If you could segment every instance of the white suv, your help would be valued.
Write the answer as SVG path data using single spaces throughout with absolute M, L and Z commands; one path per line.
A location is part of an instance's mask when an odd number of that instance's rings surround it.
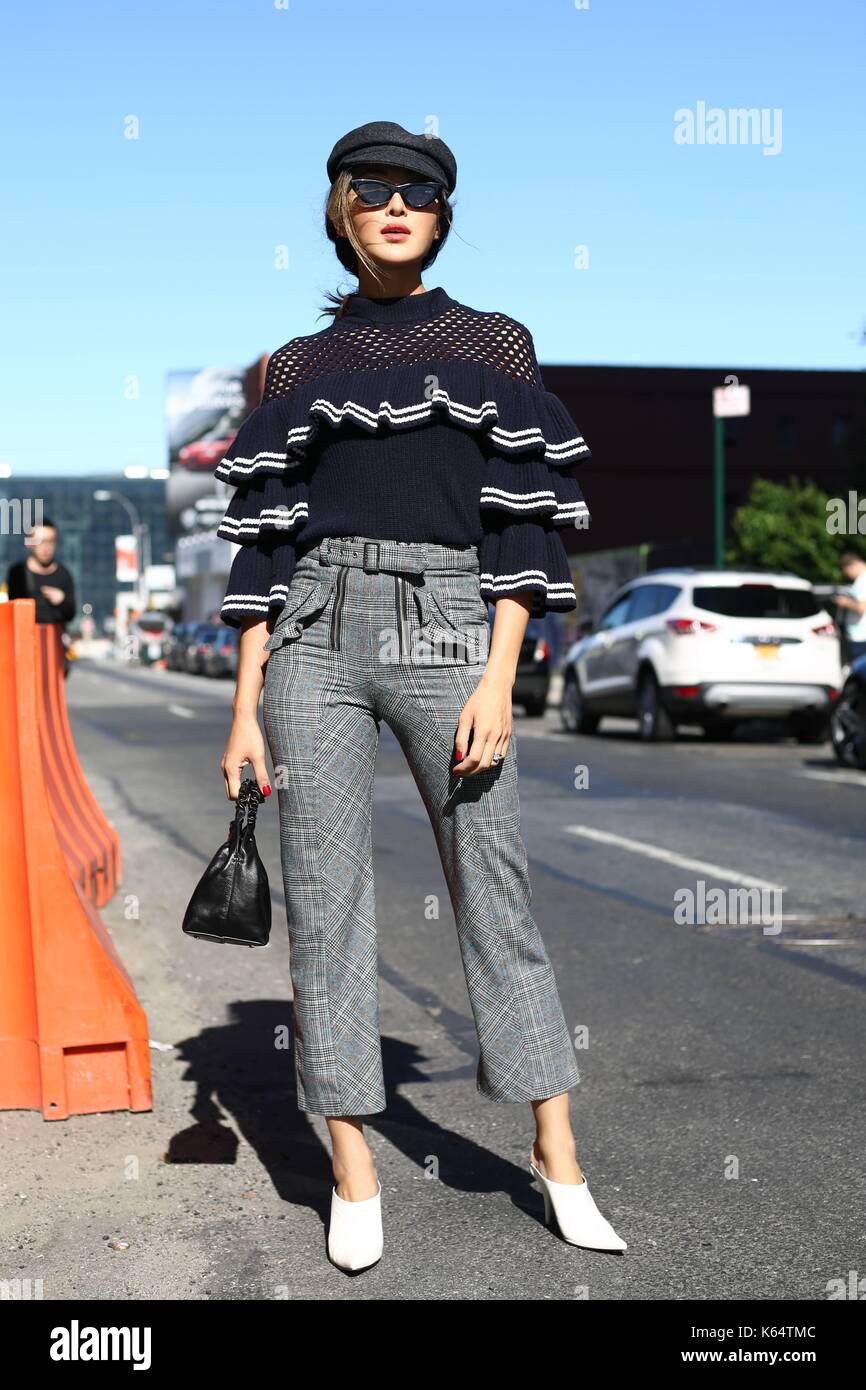
M 807 581 L 793 575 L 731 570 L 665 569 L 636 578 L 617 593 L 591 634 L 578 640 L 566 654 L 561 714 L 564 727 L 574 732 L 595 733 L 602 715 L 637 715 L 642 739 L 671 739 L 678 723 L 702 725 L 708 732 L 725 737 L 744 717 L 786 719 L 800 743 L 822 742 L 828 735 L 828 716 L 841 684 L 840 648 L 836 626 Z

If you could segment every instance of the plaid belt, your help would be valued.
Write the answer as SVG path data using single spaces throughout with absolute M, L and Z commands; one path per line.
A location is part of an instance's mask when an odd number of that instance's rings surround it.
M 474 545 L 464 549 L 433 543 L 413 543 L 384 540 L 373 540 L 363 537 L 342 538 L 328 537 L 308 553 L 317 557 L 321 565 L 347 566 L 360 568 L 369 573 L 387 572 L 421 574 L 428 570 L 465 570 L 479 572 L 478 550 Z

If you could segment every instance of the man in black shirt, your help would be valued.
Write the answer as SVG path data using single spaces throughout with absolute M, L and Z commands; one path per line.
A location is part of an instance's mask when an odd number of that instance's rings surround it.
M 69 570 L 54 558 L 57 540 L 57 532 L 54 523 L 44 518 L 42 525 L 32 527 L 24 540 L 29 552 L 27 558 L 10 566 L 6 577 L 9 601 L 20 598 L 34 598 L 36 603 L 35 618 L 37 623 L 56 623 L 63 627 L 75 616 L 76 606 L 74 580 Z M 64 675 L 68 664 L 64 658 Z

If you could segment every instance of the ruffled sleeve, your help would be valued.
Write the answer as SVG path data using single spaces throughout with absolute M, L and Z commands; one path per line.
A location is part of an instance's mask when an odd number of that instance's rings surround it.
M 273 611 L 274 615 L 284 606 L 296 561 L 295 545 L 273 533 L 267 533 L 258 541 L 249 545 L 241 545 L 235 555 L 230 572 L 220 614 L 222 622 L 229 626 L 240 628 L 244 618 L 267 619 Z
M 308 517 L 308 466 L 304 459 L 288 462 L 284 411 L 276 403 L 259 405 L 243 422 L 230 447 L 213 472 L 236 487 L 216 534 L 238 545 L 229 576 L 221 611 L 222 622 L 239 628 L 245 618 L 266 619 L 284 606 L 296 561 L 295 539 Z
M 502 433 L 492 429 L 484 441 L 487 464 L 479 502 L 484 531 L 479 550 L 482 595 L 491 603 L 504 596 L 532 595 L 531 617 L 576 609 L 577 601 L 568 554 L 562 536 L 564 528 L 587 529 L 590 523 L 590 514 L 574 469 L 591 458 L 590 449 L 562 401 L 544 388 L 530 333 L 521 325 L 536 384 L 521 391 L 521 401 L 528 418 L 522 440 L 538 435 L 538 442 L 528 453 L 524 442 L 519 453 L 510 449 Z

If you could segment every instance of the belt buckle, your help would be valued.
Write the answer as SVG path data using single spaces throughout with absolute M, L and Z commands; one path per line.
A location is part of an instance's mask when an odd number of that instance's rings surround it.
M 374 542 L 368 542 L 364 544 L 363 553 L 363 570 L 368 573 L 379 573 L 379 544 Z M 375 556 L 371 554 L 368 560 L 368 552 L 375 552 Z

